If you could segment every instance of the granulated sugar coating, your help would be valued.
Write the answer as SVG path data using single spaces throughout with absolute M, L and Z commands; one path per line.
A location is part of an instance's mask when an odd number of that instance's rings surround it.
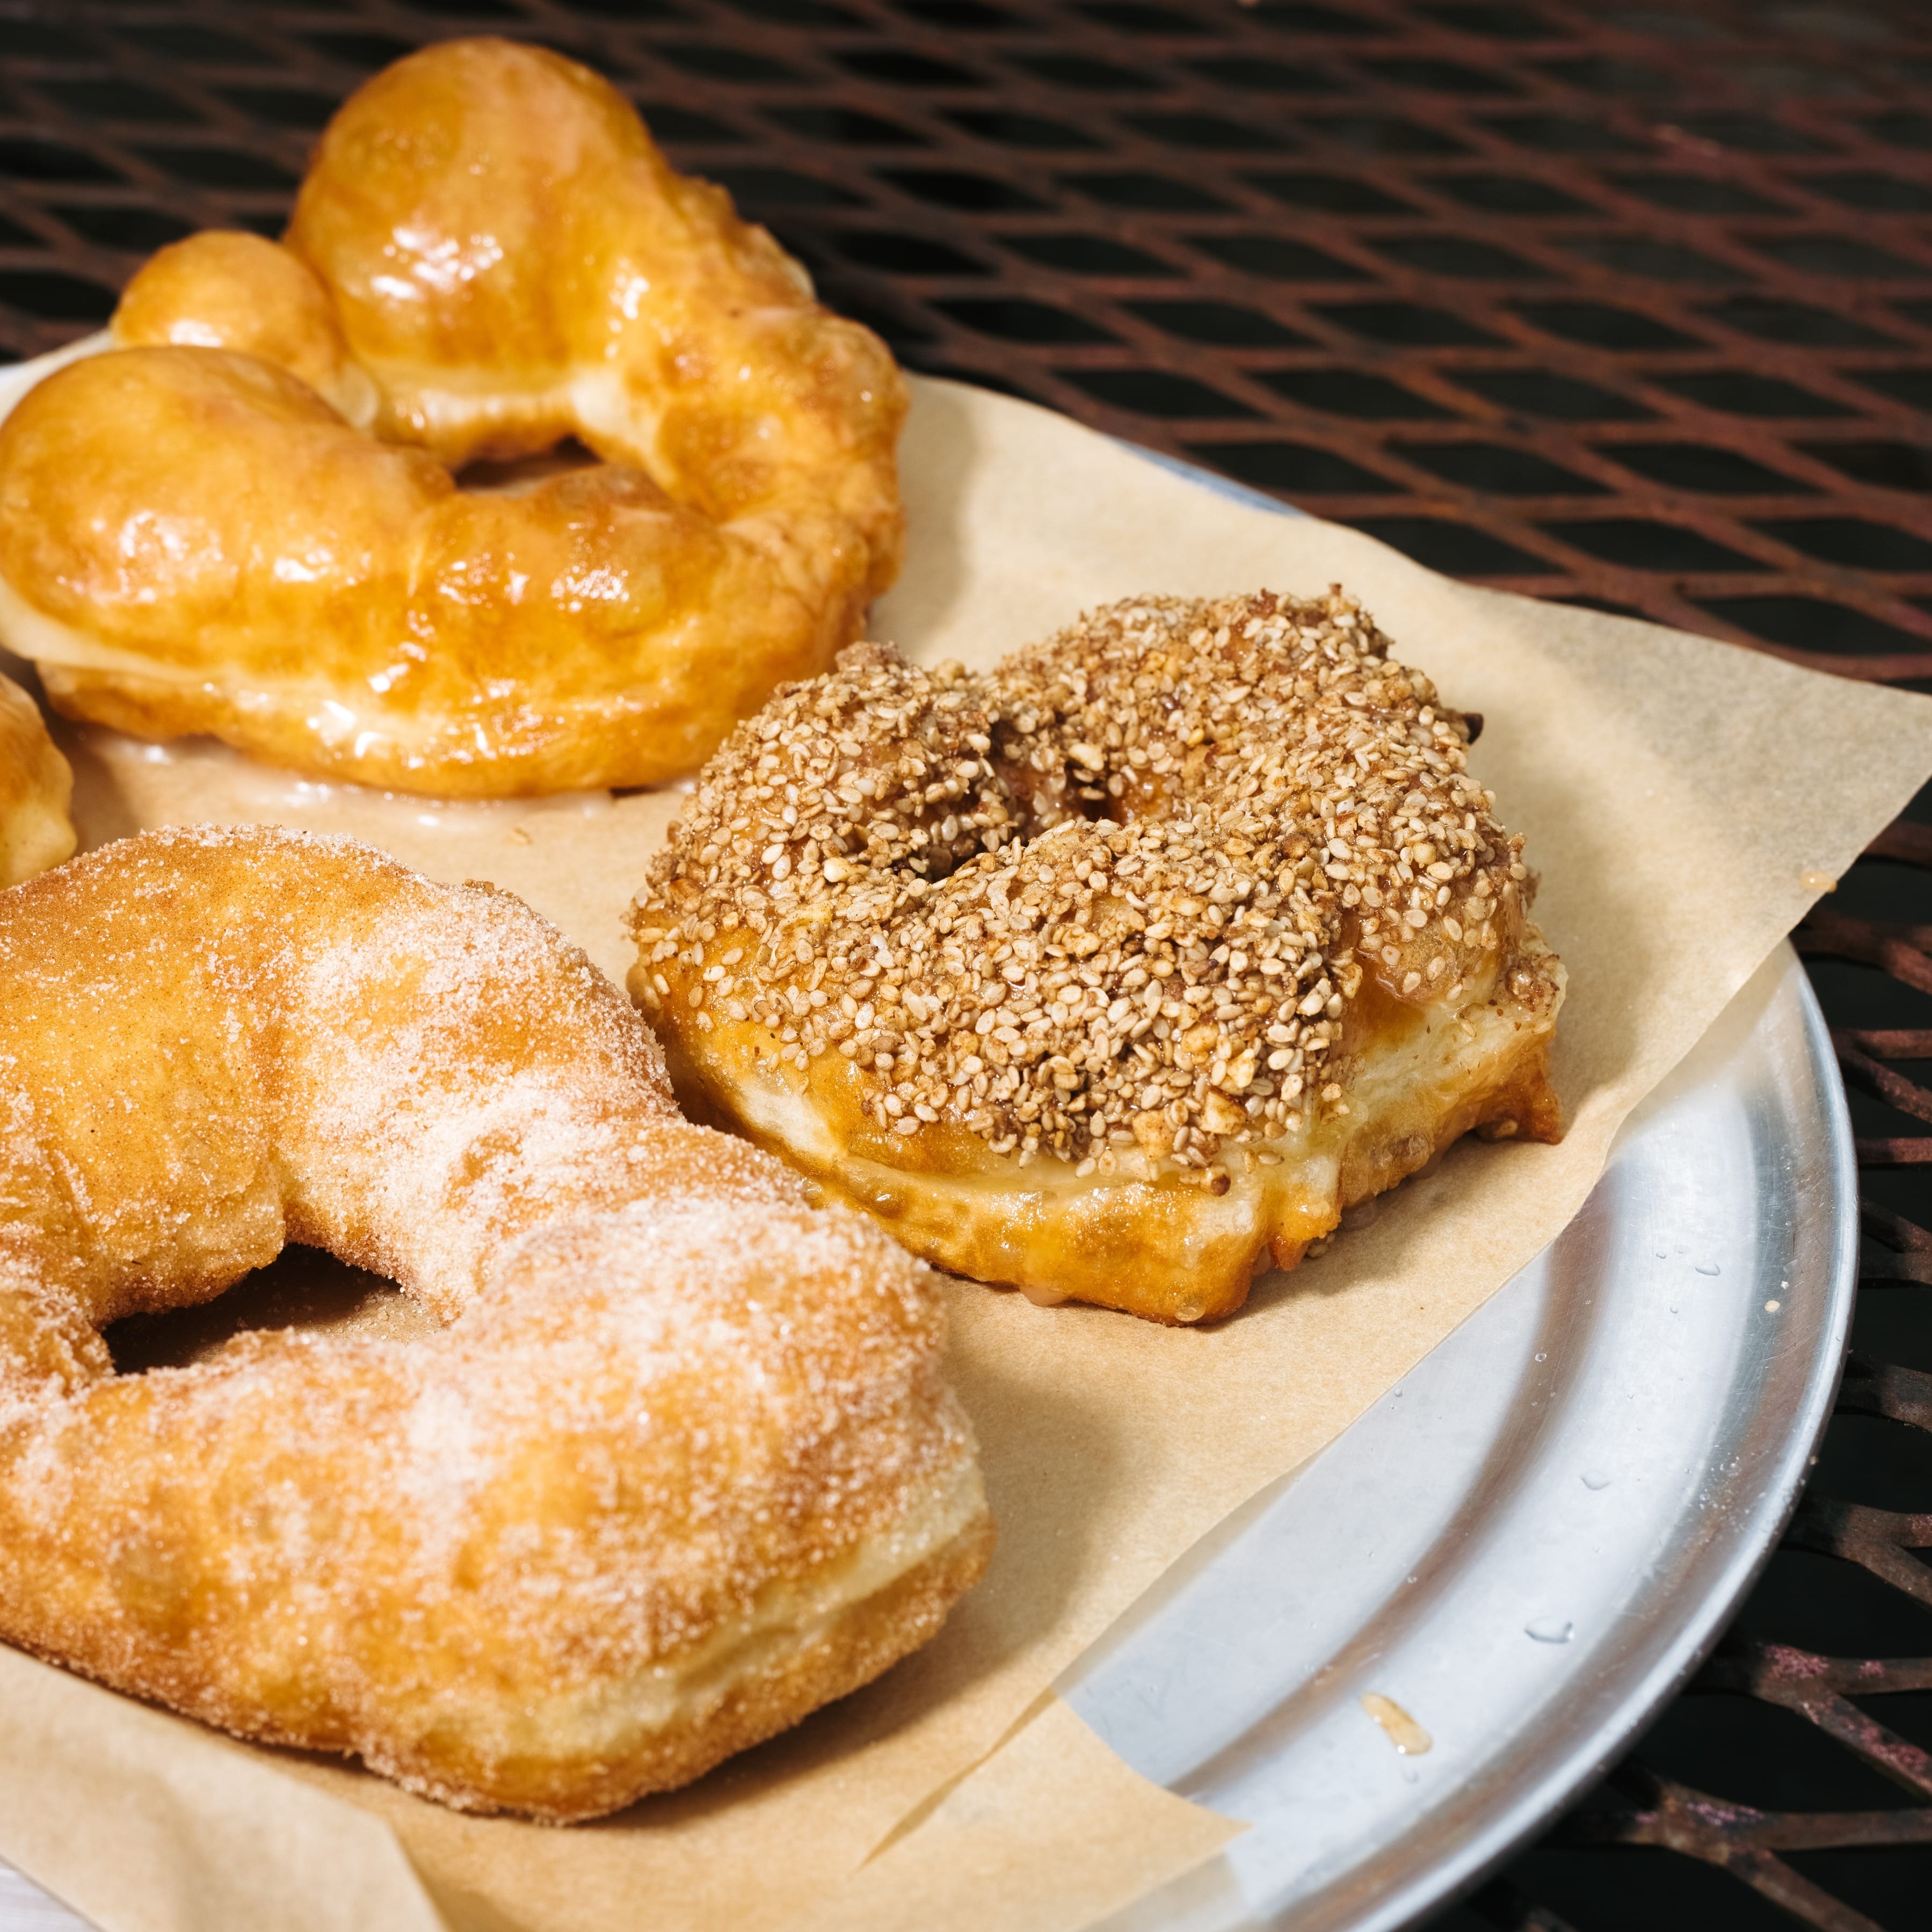
M 1558 993 L 1556 965 L 1523 920 L 1532 878 L 1466 762 L 1470 722 L 1441 702 L 1426 676 L 1403 667 L 1358 604 L 1340 590 L 1307 603 L 1264 594 L 1207 603 L 1147 596 L 1100 610 L 982 676 L 950 664 L 916 669 L 880 645 L 854 646 L 830 676 L 787 688 L 714 758 L 632 913 L 640 961 L 631 984 L 706 1103 L 795 1156 L 770 1117 L 743 1104 L 736 1062 L 770 1084 L 786 1080 L 862 1119 L 874 1163 L 985 1173 L 988 1154 L 1022 1169 L 1045 1156 L 1080 1180 L 1120 1175 L 1224 1191 L 1249 1165 L 1292 1154 L 1358 1108 L 1350 1090 L 1386 1020 L 1424 1022 L 1508 999 L 1546 1036 Z M 1515 1090 L 1516 1131 L 1554 1131 L 1553 1112 Z M 853 1070 L 843 1082 L 819 1070 L 835 1054 Z
M 940 1377 L 940 1317 L 920 1268 L 858 1217 L 804 1207 L 798 1182 L 766 1155 L 677 1118 L 649 1033 L 584 956 L 507 894 L 434 885 L 362 846 L 257 829 L 166 832 L 119 843 L 0 898 L 0 1635 L 95 1676 L 245 1735 L 357 1755 L 413 1789 L 466 1808 L 584 1817 L 681 1782 L 868 1678 L 928 1636 L 984 1564 L 989 1532 L 970 1432 Z M 116 1378 L 98 1330 L 120 1314 L 207 1300 L 289 1240 L 388 1273 L 448 1324 L 416 1341 L 284 1332 L 244 1334 L 197 1366 Z

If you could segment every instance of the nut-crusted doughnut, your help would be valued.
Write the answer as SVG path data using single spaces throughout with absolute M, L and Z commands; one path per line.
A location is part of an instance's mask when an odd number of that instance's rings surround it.
M 75 833 L 69 814 L 73 778 L 67 761 L 53 744 L 34 700 L 18 685 L 0 674 L 0 888 L 11 886 L 67 859 L 74 849 Z
M 434 886 L 362 846 L 258 829 L 147 834 L 0 896 L 0 1635 L 104 1681 L 244 1735 L 345 1754 L 448 1804 L 571 1820 L 681 1783 L 869 1678 L 928 1637 L 983 1567 L 991 1536 L 969 1428 L 940 1378 L 940 1315 L 916 1264 L 860 1217 L 803 1206 L 799 1182 L 766 1155 L 677 1118 L 649 1033 L 586 958 L 507 894 Z M 389 1274 L 447 1324 L 415 1341 L 283 1331 L 244 1334 L 195 1366 L 116 1376 L 98 1329 L 120 1315 L 207 1301 L 288 1241 L 306 1242 Z
M 1545 1072 L 1563 973 L 1524 912 L 1534 881 L 1465 761 L 1469 723 L 1400 664 L 1360 607 L 1337 591 L 1324 600 L 1139 598 L 1098 611 L 986 675 L 910 668 L 883 646 L 854 646 L 830 676 L 787 688 L 710 764 L 631 915 L 640 953 L 629 986 L 661 1034 L 686 1105 L 783 1154 L 830 1196 L 866 1208 L 915 1251 L 957 1272 L 1174 1322 L 1210 1318 L 1238 1307 L 1260 1266 L 1293 1266 L 1349 1206 L 1397 1183 L 1466 1130 L 1554 1139 L 1558 1118 Z
M 692 769 L 782 680 L 824 669 L 897 571 L 902 532 L 894 448 L 908 403 L 904 381 L 877 338 L 816 304 L 806 273 L 714 188 L 674 172 L 623 97 L 586 68 L 530 46 L 474 40 L 432 46 L 372 79 L 344 106 L 322 136 L 284 244 L 236 233 L 202 235 L 161 252 L 131 284 L 112 325 L 118 349 L 58 370 L 26 398 L 0 433 L 0 640 L 37 662 L 60 710 L 150 738 L 207 732 L 286 766 L 410 790 L 478 796 L 653 784 Z M 460 488 L 459 465 L 535 456 L 573 436 L 606 460 L 501 488 Z

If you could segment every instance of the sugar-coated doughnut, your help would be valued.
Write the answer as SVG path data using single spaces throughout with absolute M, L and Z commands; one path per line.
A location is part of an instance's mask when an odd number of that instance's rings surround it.
M 324 132 L 284 242 L 214 232 L 164 249 L 132 282 L 111 325 L 116 349 L 58 369 L 27 395 L 0 432 L 0 641 L 37 662 L 60 710 L 152 739 L 204 732 L 293 769 L 422 793 L 480 796 L 653 784 L 691 770 L 780 681 L 824 669 L 897 571 L 902 530 L 894 452 L 908 394 L 878 338 L 815 303 L 806 273 L 714 188 L 674 172 L 623 97 L 589 70 L 541 49 L 484 39 L 441 44 L 403 59 L 352 96 Z M 530 458 L 573 436 L 605 460 L 496 486 L 458 482 L 460 465 Z
M 68 764 L 52 742 L 34 701 L 16 684 L 0 674 L 0 889 L 13 885 L 67 859 L 74 850 L 75 833 L 69 814 L 73 781 Z
M 0 1636 L 100 1679 L 246 1736 L 358 1756 L 412 1790 L 462 1808 L 577 1820 L 682 1782 L 870 1678 L 928 1636 L 985 1564 L 991 1535 L 970 1430 L 939 1374 L 942 1318 L 920 1266 L 860 1216 L 802 1205 L 800 1182 L 766 1155 L 677 1117 L 648 1031 L 585 958 L 508 895 L 434 885 L 355 843 L 254 829 L 153 833 L 107 847 L 0 898 Z M 290 1330 L 244 1334 L 194 1366 L 116 1376 L 99 1330 L 119 1316 L 205 1302 L 294 1240 L 388 1274 L 447 1324 L 414 1341 Z
M 854 646 L 830 675 L 786 688 L 712 760 L 634 908 L 632 992 L 659 1030 L 686 1105 L 784 1155 L 829 1196 L 866 1208 L 913 1250 L 958 1273 L 1178 1322 L 1214 1318 L 1239 1306 L 1261 1267 L 1294 1265 L 1350 1206 L 1395 1184 L 1467 1130 L 1552 1140 L 1559 1121 L 1545 1070 L 1564 975 L 1525 911 L 1534 881 L 1465 760 L 1469 729 L 1344 594 L 1321 599 L 1141 598 L 1097 611 L 986 675 L 910 668 L 884 646 Z

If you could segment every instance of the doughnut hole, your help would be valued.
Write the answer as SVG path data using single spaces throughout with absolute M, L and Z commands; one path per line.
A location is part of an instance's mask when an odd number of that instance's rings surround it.
M 408 1342 L 435 1334 L 442 1324 L 387 1278 L 340 1262 L 318 1249 L 290 1245 L 268 1266 L 254 1270 L 213 1301 L 124 1317 L 102 1330 L 116 1376 L 139 1376 L 158 1369 L 180 1369 L 212 1360 L 248 1337 L 356 1336 Z

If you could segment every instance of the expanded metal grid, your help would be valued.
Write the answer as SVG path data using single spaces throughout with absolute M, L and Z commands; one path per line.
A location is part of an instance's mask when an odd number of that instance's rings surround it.
M 828 301 L 878 327 L 908 364 L 1005 388 L 1352 523 L 1448 572 L 1730 637 L 1839 673 L 1932 687 L 1932 11 L 1919 0 L 0 0 L 0 350 L 33 355 L 104 321 L 121 284 L 154 246 L 204 225 L 278 230 L 316 130 L 360 78 L 424 41 L 481 30 L 538 40 L 595 64 L 630 92 L 679 165 L 722 182 L 812 268 Z M 1798 936 L 1833 1022 L 1858 1123 L 1870 1244 L 1855 1356 L 1817 1481 L 1730 1642 L 1609 1784 L 1442 1928 L 1814 1925 L 1835 1932 L 1924 1923 L 1931 1886 L 1932 1714 L 1932 1376 L 1931 1280 L 1932 1091 L 1899 1070 L 1932 1056 L 1932 830 L 1902 820 Z

